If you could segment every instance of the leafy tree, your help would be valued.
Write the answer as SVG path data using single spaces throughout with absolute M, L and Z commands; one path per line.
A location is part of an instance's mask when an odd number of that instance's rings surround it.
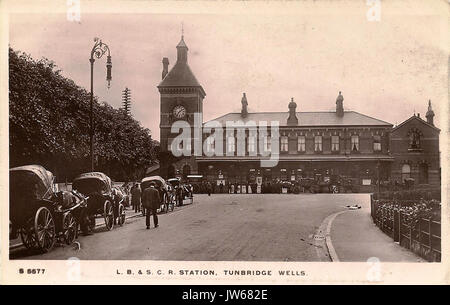
M 45 58 L 36 61 L 29 55 L 9 48 L 9 107 L 10 163 L 11 167 L 29 164 L 41 164 L 56 175 L 59 181 L 71 180 L 80 173 L 90 171 L 89 142 L 89 125 L 90 95 L 85 89 L 78 86 L 71 80 L 61 75 L 54 62 Z M 142 127 L 138 121 L 127 115 L 123 110 L 115 109 L 106 103 L 99 103 L 95 97 L 94 104 L 95 136 L 94 152 L 96 157 L 95 170 L 103 171 L 114 180 L 126 181 L 142 177 L 146 168 L 156 162 L 160 143 L 151 139 L 149 130 Z

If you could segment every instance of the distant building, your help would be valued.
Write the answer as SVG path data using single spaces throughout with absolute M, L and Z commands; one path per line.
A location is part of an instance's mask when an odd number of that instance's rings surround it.
M 339 92 L 336 101 L 336 110 L 329 112 L 302 112 L 292 98 L 285 112 L 248 112 L 248 104 L 252 103 L 244 93 L 241 99 L 242 110 L 238 113 L 229 113 L 213 120 L 225 126 L 227 121 L 240 122 L 243 128 L 250 122 L 255 122 L 258 127 L 260 122 L 279 121 L 279 127 L 279 163 L 274 167 L 262 167 L 260 163 L 262 158 L 259 154 L 260 150 L 272 151 L 270 129 L 264 137 L 260 137 L 261 129 L 257 127 L 251 132 L 251 128 L 245 128 L 244 154 L 238 154 L 237 129 L 232 132 L 223 131 L 222 138 L 223 156 L 203 154 L 198 156 L 184 157 L 174 157 L 171 151 L 171 143 L 179 134 L 170 132 L 172 124 L 177 121 L 184 121 L 191 126 L 193 135 L 198 131 L 207 151 L 216 149 L 219 143 L 207 140 L 210 135 L 203 132 L 203 128 L 207 122 L 194 127 L 194 114 L 198 113 L 202 123 L 203 101 L 206 93 L 187 64 L 188 49 L 183 37 L 177 47 L 177 62 L 169 72 L 169 62 L 167 58 L 163 59 L 162 81 L 158 86 L 161 98 L 160 131 L 161 150 L 160 173 L 163 177 L 184 176 L 191 174 L 198 174 L 215 183 L 252 183 L 265 184 L 277 181 L 297 181 L 303 177 L 326 179 L 333 175 L 343 176 L 350 179 L 363 190 L 372 190 L 378 179 L 385 181 L 400 180 L 406 176 L 407 167 L 402 164 L 410 164 L 410 177 L 417 178 L 418 183 L 439 184 L 439 151 L 438 142 L 439 130 L 433 124 L 431 105 L 427 115 L 429 119 L 427 123 L 418 117 L 413 117 L 396 127 L 389 123 L 354 111 L 345 111 L 343 94 Z M 420 147 L 410 146 L 411 133 L 418 134 Z M 183 148 L 194 152 L 193 139 Z

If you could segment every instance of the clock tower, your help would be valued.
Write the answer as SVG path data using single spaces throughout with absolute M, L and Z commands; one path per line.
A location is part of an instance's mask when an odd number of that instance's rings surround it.
M 196 127 L 201 129 L 202 122 L 203 100 L 206 94 L 204 90 L 197 80 L 190 68 L 187 61 L 188 57 L 188 48 L 182 35 L 181 39 L 177 46 L 177 60 L 172 69 L 168 71 L 169 62 L 168 58 L 163 58 L 163 65 L 162 80 L 157 87 L 160 93 L 160 148 L 161 152 L 160 159 L 160 175 L 164 178 L 173 178 L 177 173 L 184 174 L 189 166 L 189 172 L 196 172 L 195 160 L 192 153 L 192 157 L 176 157 L 171 153 L 170 146 L 173 139 L 179 134 L 171 134 L 171 125 L 178 120 L 182 120 L 188 123 L 191 127 L 191 136 L 194 137 L 194 116 L 198 113 L 200 126 Z M 194 147 L 193 138 L 190 147 L 192 152 Z

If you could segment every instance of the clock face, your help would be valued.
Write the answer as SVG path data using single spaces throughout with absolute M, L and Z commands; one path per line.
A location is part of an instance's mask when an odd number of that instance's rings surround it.
M 178 105 L 173 108 L 173 114 L 176 118 L 180 119 L 185 117 L 186 113 L 186 109 L 185 107 L 181 105 Z

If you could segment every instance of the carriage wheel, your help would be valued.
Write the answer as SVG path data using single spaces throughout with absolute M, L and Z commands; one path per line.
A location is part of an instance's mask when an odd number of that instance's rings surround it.
M 20 229 L 20 236 L 23 244 L 27 249 L 31 249 L 35 247 L 36 245 L 36 240 L 34 232 L 34 223 L 33 218 L 30 218 L 27 222 L 25 227 Z
M 72 214 L 72 213 L 69 212 L 64 215 L 63 220 L 63 236 L 65 243 L 69 245 L 73 243 L 77 236 L 78 226 L 78 225 L 75 219 Z
M 55 224 L 52 215 L 49 210 L 45 207 L 40 207 L 36 213 L 34 224 L 34 228 L 35 234 L 37 241 L 37 245 L 40 250 L 44 252 L 48 252 L 54 245 L 55 241 Z
M 120 204 L 119 207 L 118 223 L 121 227 L 125 222 L 125 210 L 123 204 Z
M 96 223 L 96 219 L 95 215 L 92 215 L 88 217 L 89 221 L 89 222 L 88 226 L 90 231 L 93 231 L 95 229 Z
M 104 204 L 104 213 L 105 225 L 108 230 L 112 230 L 112 229 L 114 226 L 114 214 L 113 207 L 110 201 L 106 200 Z

